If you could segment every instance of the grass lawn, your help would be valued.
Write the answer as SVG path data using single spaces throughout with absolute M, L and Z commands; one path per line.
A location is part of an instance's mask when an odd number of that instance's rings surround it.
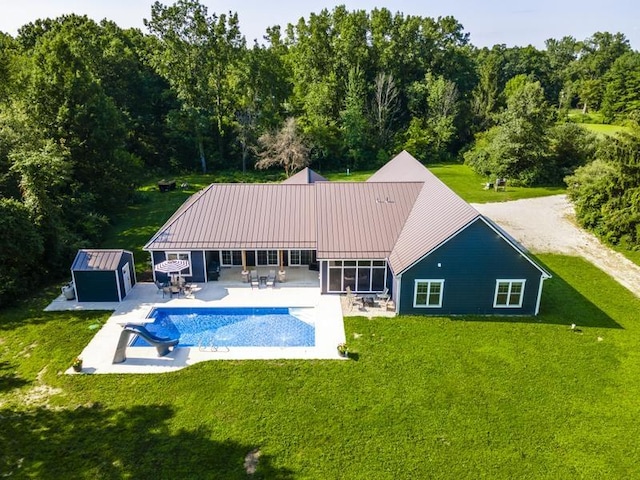
M 0 474 L 14 478 L 84 478 L 88 479 L 145 478 L 247 479 L 243 464 L 246 455 L 257 448 L 261 454 L 255 478 L 364 478 L 368 479 L 407 478 L 639 478 L 638 450 L 640 403 L 640 328 L 637 317 L 640 301 L 596 268 L 577 258 L 547 255 L 539 257 L 555 276 L 546 284 L 539 318 L 347 318 L 345 324 L 353 356 L 351 361 L 266 361 L 204 362 L 176 373 L 156 375 L 61 375 L 109 314 L 93 312 L 42 313 L 41 309 L 58 292 L 51 290 L 3 313 L 0 329 Z M 567 325 L 576 323 L 581 331 L 574 334 Z
M 491 180 L 475 173 L 468 165 L 447 163 L 445 164 L 432 164 L 426 165 L 435 175 L 465 200 L 472 203 L 481 203 L 505 201 L 545 196 L 565 193 L 566 189 L 561 187 L 516 187 L 508 184 L 505 191 L 484 190 L 484 185 Z M 332 181 L 365 181 L 375 172 L 373 171 L 355 172 L 348 176 L 345 172 L 325 174 L 325 177 Z
M 600 135 L 614 135 L 619 132 L 628 130 L 628 128 L 624 126 L 617 125 L 603 124 L 588 124 L 584 123 L 580 124 L 583 128 Z

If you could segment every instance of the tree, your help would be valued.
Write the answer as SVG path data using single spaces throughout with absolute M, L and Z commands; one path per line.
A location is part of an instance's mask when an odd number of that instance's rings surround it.
M 399 92 L 396 86 L 392 75 L 380 71 L 376 76 L 374 87 L 374 92 L 371 111 L 373 119 L 374 129 L 376 135 L 377 145 L 379 150 L 385 150 L 389 147 L 393 131 L 393 124 L 399 109 Z
M 405 135 L 404 148 L 417 157 L 434 160 L 444 160 L 447 156 L 447 148 L 451 142 L 456 132 L 455 121 L 458 111 L 458 104 L 459 94 L 455 84 L 441 76 L 435 76 L 428 72 L 423 81 L 413 83 L 409 90 L 409 108 L 413 118 Z
M 610 122 L 619 117 L 623 118 L 634 112 L 640 113 L 640 53 L 636 52 L 628 52 L 617 59 L 607 73 L 604 78 L 606 86 L 603 97 L 601 110 L 604 115 L 606 121 Z
M 304 143 L 297 131 L 297 123 L 294 117 L 290 117 L 286 121 L 281 130 L 276 133 L 267 133 L 262 135 L 258 141 L 262 148 L 259 154 L 260 159 L 256 164 L 256 168 L 261 169 L 265 169 L 275 165 L 283 166 L 287 178 L 294 172 L 303 168 L 309 164 L 309 150 Z
M 180 0 L 171 7 L 166 7 L 158 2 L 153 3 L 150 20 L 145 20 L 145 24 L 151 33 L 157 40 L 151 52 L 151 62 L 154 67 L 169 83 L 174 90 L 191 120 L 197 143 L 202 171 L 206 172 L 205 138 L 209 127 L 209 118 L 213 118 L 215 127 L 220 158 L 224 156 L 225 125 L 232 122 L 226 117 L 235 109 L 230 104 L 233 98 L 229 82 L 229 72 L 238 60 L 240 53 L 244 47 L 244 37 L 240 36 L 237 14 L 208 16 L 207 8 L 194 0 Z
M 351 161 L 350 167 L 354 169 L 362 165 L 366 155 L 366 151 L 369 144 L 368 125 L 365 109 L 366 99 L 366 95 L 364 79 L 362 71 L 357 67 L 353 67 L 349 72 L 344 108 L 340 113 L 342 123 L 341 128 L 343 147 L 346 151 L 346 155 Z

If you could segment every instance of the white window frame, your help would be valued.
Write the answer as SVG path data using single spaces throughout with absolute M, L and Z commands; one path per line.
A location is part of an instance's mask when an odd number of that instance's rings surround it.
M 278 250 L 274 249 L 262 249 L 260 250 L 255 250 L 255 262 L 256 266 L 277 266 L 279 262 L 278 261 Z M 266 256 L 267 263 L 259 263 L 259 257 L 258 252 L 265 252 Z
M 441 308 L 443 299 L 444 287 L 445 279 L 414 279 L 414 285 L 413 308 Z M 418 285 L 427 283 L 427 293 L 426 304 L 417 304 L 418 289 Z M 432 294 L 431 289 L 432 285 L 436 285 L 436 284 L 440 286 L 439 300 L 437 305 L 429 305 L 429 299 Z
M 220 251 L 220 265 L 224 267 L 242 266 L 242 262 L 236 263 L 234 261 L 234 252 L 240 252 L 242 256 L 241 250 L 233 249 L 226 249 Z M 231 259 L 231 263 L 228 263 L 224 261 L 224 253 L 228 253 Z
M 188 272 L 185 275 L 184 270 L 179 273 L 183 276 L 192 276 L 192 270 L 191 251 L 167 251 L 165 255 L 166 260 L 179 260 L 177 259 L 186 260 L 189 262 Z M 186 258 L 183 257 L 186 256 Z
M 493 308 L 520 308 L 522 307 L 525 291 L 526 279 L 496 279 L 496 283 L 494 295 Z M 499 288 L 501 284 L 508 284 L 507 297 L 507 304 L 498 304 L 498 300 Z M 510 301 L 512 293 L 512 288 L 514 284 L 521 284 L 521 290 L 518 303 L 516 304 L 511 304 Z

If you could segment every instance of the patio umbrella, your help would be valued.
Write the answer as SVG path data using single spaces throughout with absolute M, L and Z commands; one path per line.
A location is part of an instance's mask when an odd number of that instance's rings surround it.
M 166 260 L 155 265 L 154 270 L 160 272 L 170 274 L 180 274 L 181 271 L 187 269 L 189 266 L 189 262 L 186 260 L 177 260 Z

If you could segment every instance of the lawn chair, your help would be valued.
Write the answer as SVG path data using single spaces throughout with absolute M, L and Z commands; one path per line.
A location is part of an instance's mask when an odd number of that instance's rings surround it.
M 251 287 L 253 288 L 254 286 L 259 288 L 259 279 L 256 270 L 251 270 L 250 273 L 250 279 Z
M 385 307 L 387 305 L 386 304 L 389 300 L 390 297 L 388 288 L 385 288 L 382 292 L 376 293 L 376 297 L 382 304 L 383 302 Z
M 348 305 L 350 310 L 352 310 L 354 304 L 359 302 L 362 300 L 354 294 L 351 289 L 348 285 L 345 290 L 346 290 L 346 294 L 347 304 Z
M 274 287 L 275 279 L 275 270 L 270 270 L 267 278 L 266 285 L 268 287 Z

